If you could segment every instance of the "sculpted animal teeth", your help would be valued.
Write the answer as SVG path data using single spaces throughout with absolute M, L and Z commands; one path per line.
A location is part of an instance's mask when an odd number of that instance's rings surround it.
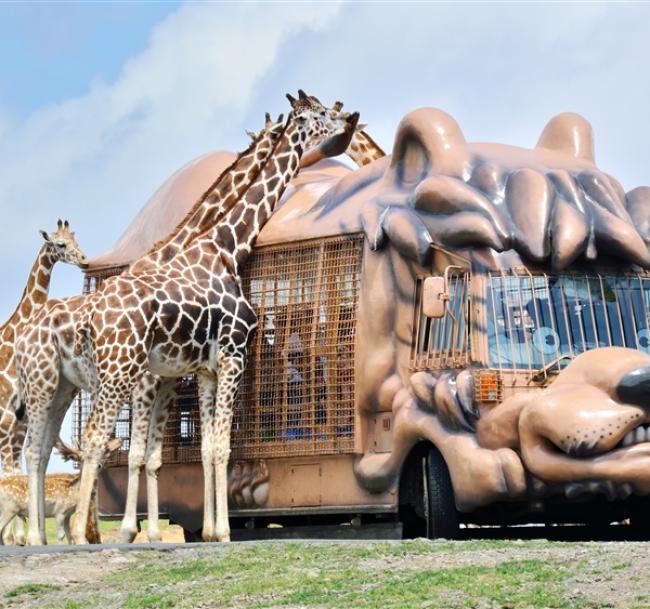
M 644 427 L 640 426 L 635 430 L 635 439 L 636 443 L 641 443 L 645 441 L 646 437 L 646 432 Z
M 626 434 L 621 444 L 625 447 L 631 445 L 635 440 L 635 431 L 633 430 Z

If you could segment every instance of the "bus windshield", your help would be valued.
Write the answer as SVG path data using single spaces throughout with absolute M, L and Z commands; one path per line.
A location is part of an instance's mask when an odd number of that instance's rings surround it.
M 487 293 L 487 334 L 490 367 L 540 369 L 564 356 L 565 365 L 578 354 L 597 347 L 618 346 L 639 349 L 650 353 L 650 333 L 648 320 L 650 312 L 650 280 L 639 276 L 575 275 L 495 275 L 489 277 Z

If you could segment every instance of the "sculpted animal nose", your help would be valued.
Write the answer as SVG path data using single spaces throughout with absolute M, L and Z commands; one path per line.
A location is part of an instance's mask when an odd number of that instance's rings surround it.
M 625 403 L 641 406 L 650 410 L 650 367 L 645 367 L 630 371 L 622 377 L 617 386 L 617 394 L 621 401 Z

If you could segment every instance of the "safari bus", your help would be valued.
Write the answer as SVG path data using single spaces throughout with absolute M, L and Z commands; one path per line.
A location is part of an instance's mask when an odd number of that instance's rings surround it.
M 462 524 L 580 523 L 598 525 L 626 521 L 641 535 L 646 529 L 650 471 L 650 188 L 627 191 L 594 164 L 592 127 L 579 115 L 562 113 L 548 122 L 535 148 L 467 143 L 455 120 L 440 110 L 425 108 L 407 114 L 398 127 L 392 154 L 358 170 L 328 159 L 300 173 L 262 231 L 243 277 L 244 291 L 259 315 L 232 427 L 229 473 L 229 510 L 233 539 L 284 534 L 456 537 Z M 107 278 L 120 272 L 172 229 L 233 155 L 213 152 L 182 168 L 160 188 L 111 250 L 91 261 L 85 273 L 84 291 L 91 292 Z M 187 541 L 200 539 L 203 496 L 196 380 L 190 377 L 178 380 L 178 397 L 167 425 L 159 481 L 161 514 L 183 527 Z M 131 409 L 125 404 L 114 432 L 124 443 L 101 470 L 98 507 L 103 517 L 120 518 L 125 504 Z M 74 408 L 74 433 L 80 437 L 88 414 L 88 398 L 82 394 Z M 146 514 L 146 486 L 140 485 L 139 513 Z

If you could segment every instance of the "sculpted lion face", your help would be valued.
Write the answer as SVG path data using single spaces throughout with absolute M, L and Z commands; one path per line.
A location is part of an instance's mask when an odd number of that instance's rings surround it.
M 560 114 L 547 124 L 535 148 L 527 149 L 504 145 L 467 143 L 455 120 L 440 110 L 425 108 L 408 114 L 400 123 L 390 160 L 344 179 L 318 202 L 322 214 L 341 205 L 356 206 L 370 246 L 379 255 L 365 262 L 377 282 L 368 286 L 358 331 L 363 348 L 359 369 L 364 375 L 361 409 L 373 410 L 368 404 L 390 405 L 396 422 L 393 453 L 384 457 L 368 453 L 356 467 L 358 478 L 370 488 L 385 488 L 396 476 L 410 448 L 422 437 L 437 445 L 449 468 L 459 507 L 468 509 L 502 499 L 519 499 L 531 495 L 531 478 L 572 498 L 584 492 L 606 493 L 611 498 L 650 492 L 650 355 L 631 349 L 604 346 L 598 342 L 570 351 L 578 356 L 543 390 L 534 384 L 508 392 L 510 397 L 495 406 L 477 403 L 472 392 L 472 370 L 407 370 L 414 326 L 400 320 L 413 318 L 413 279 L 431 271 L 434 247 L 463 255 L 471 271 L 486 274 L 517 268 L 559 276 L 568 269 L 610 268 L 614 274 L 650 268 L 650 189 L 640 187 L 626 194 L 618 182 L 595 165 L 590 123 L 576 114 Z M 389 304 L 371 296 L 390 284 L 392 290 Z

